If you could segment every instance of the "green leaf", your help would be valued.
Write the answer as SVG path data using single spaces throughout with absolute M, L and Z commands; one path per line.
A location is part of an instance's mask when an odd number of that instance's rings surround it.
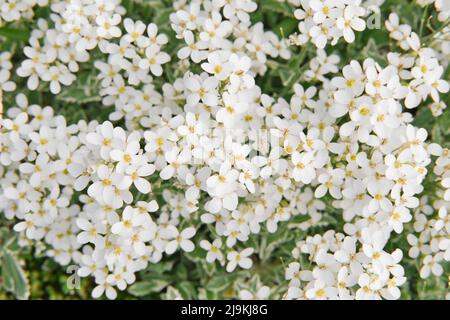
M 155 279 L 151 280 L 147 280 L 138 282 L 129 287 L 128 290 L 129 293 L 135 296 L 144 296 L 150 293 L 155 292 L 159 292 L 169 285 L 169 281 L 162 279 Z
M 158 10 L 154 18 L 154 22 L 159 26 L 169 25 L 170 20 L 169 18 L 171 13 L 173 13 L 173 9 L 171 8 L 165 8 L 167 9 L 162 9 Z
M 296 31 L 298 24 L 298 20 L 291 18 L 285 18 L 287 19 L 283 19 L 274 29 L 274 33 L 275 32 L 281 37 L 287 37 Z
M 195 299 L 197 295 L 196 289 L 192 282 L 185 281 L 178 283 L 177 287 L 180 293 L 184 299 Z
M 363 42 L 361 43 L 368 43 L 369 40 L 372 39 L 374 44 L 378 47 L 380 47 L 385 46 L 389 44 L 389 37 L 388 33 L 383 30 L 379 29 L 375 29 L 371 30 L 370 29 L 366 32 L 365 32 L 361 35 L 363 39 L 362 38 Z
M 434 143 L 438 143 L 438 144 L 442 145 L 443 139 L 443 134 L 441 128 L 438 124 L 437 124 L 433 126 L 431 134 L 432 134 L 432 140 Z
M 13 277 L 10 275 L 9 270 L 8 268 L 3 265 L 5 264 L 3 261 L 2 266 L 2 283 L 3 287 L 6 291 L 13 292 L 14 292 L 14 290 L 15 286 Z
M 196 262 L 203 261 L 205 257 L 205 251 L 198 246 L 196 246 L 194 250 L 191 252 L 183 254 L 190 260 L 194 262 Z
M 174 261 L 163 261 L 156 264 L 152 264 L 149 271 L 151 271 L 152 272 L 148 275 L 151 277 L 155 277 L 153 273 L 163 274 L 166 271 L 170 271 L 173 267 Z
M 199 291 L 198 298 L 201 300 L 215 300 L 220 299 L 219 294 L 216 292 L 209 291 L 204 289 L 205 288 L 200 288 Z
M 425 128 L 428 132 L 432 127 L 433 123 L 435 119 L 432 114 L 429 108 L 428 108 L 422 107 L 424 108 L 419 108 L 418 112 L 416 113 L 415 118 L 413 122 L 414 125 L 420 128 Z
M 205 287 L 208 291 L 216 292 L 220 292 L 225 290 L 232 282 L 232 280 L 229 276 L 225 276 L 221 275 L 223 276 L 217 276 L 208 281 Z
M 67 103 L 79 105 L 88 103 L 101 101 L 98 88 L 98 84 L 94 74 L 82 73 L 77 77 L 77 82 L 73 84 L 67 88 L 63 88 L 62 92 L 56 96 L 56 99 L 65 103 Z
M 186 264 L 179 263 L 175 269 L 176 280 L 177 279 L 182 280 L 186 280 L 188 276 L 188 271 L 185 265 Z
M 27 300 L 30 294 L 30 289 L 28 281 L 25 274 L 16 257 L 8 250 L 4 248 L 3 252 L 2 263 L 2 269 L 3 285 L 6 290 L 14 294 L 18 300 Z
M 278 232 L 274 235 L 269 235 L 269 237 L 267 237 L 267 244 L 265 248 L 260 250 L 260 257 L 263 262 L 271 257 L 272 257 L 272 252 L 276 249 L 280 247 L 281 247 L 281 245 L 289 240 L 290 233 L 288 232 Z
M 206 273 L 208 276 L 212 276 L 216 271 L 216 267 L 215 263 L 209 263 L 206 261 L 201 261 L 202 268 Z
M 97 102 L 101 100 L 100 96 L 97 95 L 93 96 L 88 96 L 83 88 L 71 88 L 69 89 L 64 91 L 60 94 L 57 96 L 57 100 L 68 103 L 79 104 L 84 104 L 90 102 Z
M 4 228 L 0 229 L 0 247 L 3 247 L 3 251 L 4 250 L 8 249 L 10 252 L 14 252 L 19 250 L 19 247 L 16 240 L 16 235 L 13 231 L 8 229 L 9 228 Z M 1 253 L 0 251 L 0 255 L 1 257 Z
M 178 300 L 183 298 L 179 290 L 176 288 L 172 286 L 169 286 L 165 295 L 165 299 L 168 300 Z
M 13 29 L 7 27 L 4 27 L 0 28 L 0 36 L 6 37 L 7 38 L 11 40 L 23 41 L 27 41 L 29 38 L 30 34 L 29 30 L 25 30 Z
M 267 11 L 272 13 L 274 12 L 283 14 L 287 16 L 293 16 L 293 13 L 291 7 L 285 2 L 283 3 L 278 1 L 272 0 L 265 0 L 261 2 L 261 10 L 263 11 Z
M 363 59 L 368 58 L 372 58 L 382 66 L 386 65 L 385 60 L 387 59 L 380 52 L 378 45 L 375 39 L 373 38 L 369 38 L 364 48 L 360 51 L 359 58 Z
M 282 68 L 281 67 L 278 71 L 280 77 L 283 84 L 284 85 L 288 83 L 290 78 L 292 77 L 292 71 L 288 69 Z

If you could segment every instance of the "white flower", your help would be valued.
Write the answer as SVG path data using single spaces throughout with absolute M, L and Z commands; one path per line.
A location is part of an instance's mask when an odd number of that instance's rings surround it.
M 133 228 L 142 225 L 145 217 L 140 214 L 131 206 L 127 206 L 124 210 L 121 219 L 121 221 L 117 222 L 112 226 L 111 231 L 116 234 L 123 236 L 129 236 L 133 233 Z
M 106 231 L 106 227 L 103 223 L 99 222 L 94 225 L 85 218 L 77 218 L 77 225 L 84 231 L 77 235 L 77 241 L 83 244 L 90 242 L 98 246 L 102 246 L 104 239 L 102 235 L 104 235 Z
M 431 273 L 435 275 L 435 276 L 439 276 L 443 273 L 443 269 L 440 263 L 442 259 L 443 258 L 441 254 L 438 254 L 434 256 L 430 255 L 425 256 L 423 260 L 423 265 L 421 269 L 420 270 L 420 277 L 424 279 L 429 277 Z
M 175 239 L 170 241 L 167 245 L 165 250 L 167 254 L 172 254 L 176 251 L 179 246 L 182 250 L 186 252 L 190 252 L 194 250 L 195 247 L 193 242 L 189 239 L 193 237 L 195 234 L 195 228 L 191 227 L 184 229 L 180 234 L 176 228 L 172 228 L 172 234 L 171 236 Z
M 39 130 L 39 133 L 35 132 L 30 132 L 29 135 L 30 139 L 36 144 L 36 151 L 43 154 L 43 153 L 47 153 L 50 155 L 55 155 L 56 151 L 56 141 L 54 137 L 54 133 L 55 134 L 53 130 L 46 126 L 42 126 Z
M 143 69 L 150 69 L 153 75 L 158 76 L 162 75 L 163 70 L 161 66 L 169 61 L 170 61 L 170 57 L 167 53 L 160 51 L 160 48 L 156 45 L 150 45 L 145 51 L 146 58 L 139 61 L 139 67 Z
M 410 213 L 408 208 L 401 206 L 397 206 L 399 207 L 394 207 L 392 212 L 390 214 L 390 218 L 389 223 L 393 228 L 395 232 L 400 233 L 403 231 L 403 224 L 408 222 L 411 221 L 412 217 Z
M 114 197 L 115 192 L 115 188 L 112 182 L 112 170 L 105 165 L 100 165 L 97 169 L 96 173 L 99 180 L 89 186 L 88 190 L 88 194 L 93 197 L 100 199 L 102 199 L 106 202 L 110 202 Z
M 203 41 L 199 41 L 195 42 L 194 34 L 189 30 L 184 33 L 184 39 L 187 45 L 179 50 L 177 53 L 178 59 L 187 59 L 189 56 L 193 62 L 198 63 L 203 60 L 207 58 L 208 54 L 206 48 L 207 50 L 207 42 Z
M 382 180 L 378 182 L 369 183 L 367 187 L 368 191 L 373 198 L 370 200 L 368 208 L 369 212 L 373 213 L 380 209 L 388 212 L 392 210 L 392 203 L 387 197 L 392 185 L 388 180 Z
M 319 198 L 323 197 L 328 191 L 335 199 L 339 199 L 342 197 L 341 192 L 340 185 L 342 185 L 344 179 L 345 173 L 342 169 L 335 169 L 328 173 L 321 174 L 318 178 L 319 183 L 321 183 L 315 192 L 315 197 Z
M 110 155 L 111 159 L 117 162 L 116 170 L 119 172 L 123 172 L 126 168 L 137 161 L 138 157 L 137 153 L 138 153 L 140 149 L 140 145 L 138 140 L 133 140 L 128 142 L 123 150 L 119 149 L 115 149 L 111 150 Z
M 191 158 L 191 154 L 189 150 L 186 149 L 180 150 L 177 148 L 173 148 L 165 154 L 165 158 L 168 164 L 160 172 L 160 176 L 163 180 L 167 180 L 173 177 L 173 175 L 188 169 L 185 165 L 186 165 Z
M 90 143 L 96 146 L 100 146 L 100 153 L 102 158 L 106 160 L 110 160 L 110 152 L 114 145 L 114 141 L 116 138 L 114 134 L 114 128 L 111 122 L 107 121 L 97 127 L 96 132 L 89 132 L 86 136 L 86 140 Z M 115 130 L 116 134 L 118 134 L 118 130 Z
M 337 12 L 337 6 L 340 2 L 329 0 L 310 0 L 309 5 L 314 12 L 313 17 L 314 22 L 318 24 L 322 23 L 327 19 L 325 18 L 330 17 L 336 14 Z
M 334 253 L 335 259 L 341 263 L 345 264 L 349 264 L 349 269 L 352 274 L 359 275 L 361 274 L 363 270 L 362 265 L 365 261 L 364 254 L 360 253 L 356 251 L 356 239 L 352 237 L 346 237 L 343 242 L 341 248 Z
M 106 38 L 114 37 L 118 37 L 122 34 L 121 33 L 120 29 L 116 26 L 120 23 L 121 20 L 121 16 L 119 14 L 115 14 L 110 17 L 109 16 L 101 15 L 97 16 L 96 21 L 98 27 L 96 31 L 98 36 Z
M 355 36 L 353 30 L 359 31 L 363 31 L 365 28 L 365 21 L 358 17 L 364 14 L 364 10 L 360 7 L 352 6 L 347 6 L 344 11 L 344 17 L 339 17 L 336 21 L 336 26 L 343 31 L 343 35 L 345 40 L 350 43 L 354 42 Z
M 190 93 L 186 97 L 187 106 L 194 106 L 198 104 L 200 100 L 205 104 L 209 106 L 215 106 L 218 104 L 218 100 L 217 87 L 219 83 L 217 79 L 213 77 L 209 77 L 205 78 L 191 76 L 185 79 L 185 84 Z
M 254 293 L 253 293 L 248 290 L 242 290 L 239 292 L 239 296 L 241 300 L 266 300 L 269 298 L 270 294 L 270 288 L 267 286 L 262 286 Z
M 381 231 L 375 231 L 371 239 L 372 244 L 364 243 L 363 246 L 363 251 L 365 255 L 371 259 L 374 266 L 376 272 L 381 273 L 388 265 L 392 264 L 393 260 L 392 256 L 383 250 L 387 240 Z
M 103 282 L 99 283 L 98 284 L 93 290 L 92 293 L 92 297 L 94 298 L 98 298 L 104 294 L 105 293 L 108 299 L 112 299 L 110 300 L 116 299 L 117 295 L 117 293 L 115 289 L 114 289 L 112 285 L 106 282 L 106 279 L 104 279 Z
M 136 42 L 136 44 L 140 47 L 146 47 L 148 43 L 148 39 L 143 35 L 146 29 L 146 28 L 145 24 L 141 21 L 136 21 L 136 22 L 131 19 L 127 18 L 125 18 L 123 22 L 125 30 L 128 32 L 124 35 L 124 39 L 129 42 Z
M 237 251 L 233 251 L 229 253 L 228 253 L 227 257 L 228 263 L 226 267 L 227 272 L 231 272 L 238 266 L 244 269 L 250 269 L 253 263 L 249 256 L 253 254 L 254 250 L 253 248 L 246 248 L 239 252 Z
M 230 164 L 226 162 L 221 165 L 219 173 L 208 178 L 206 182 L 208 189 L 209 193 L 214 196 L 210 203 L 210 208 L 211 212 L 217 212 L 223 207 L 229 210 L 233 210 L 236 208 L 238 201 L 237 195 L 235 192 L 235 185 L 237 181 L 238 177 L 238 171 L 231 168 Z
M 158 28 L 156 24 L 154 23 L 150 23 L 147 27 L 147 34 L 151 45 L 156 45 L 161 46 L 165 45 L 168 41 L 168 39 L 166 35 L 164 34 L 158 34 Z
M 222 15 L 216 11 L 212 11 L 211 15 L 211 19 L 206 19 L 203 23 L 203 30 L 199 36 L 201 41 L 208 42 L 215 46 L 219 46 L 223 40 L 228 34 L 232 28 L 232 24 L 228 21 L 222 21 Z
M 147 177 L 154 173 L 155 169 L 154 165 L 143 162 L 137 164 L 126 167 L 124 173 L 119 175 L 115 177 L 114 182 L 118 189 L 124 190 L 128 190 L 132 183 L 137 189 L 137 190 L 143 194 L 148 194 L 151 190 L 151 185 L 149 181 L 142 177 Z
M 46 71 L 42 74 L 42 80 L 50 82 L 50 91 L 54 94 L 58 94 L 61 90 L 60 83 L 64 85 L 68 86 L 75 80 L 75 76 L 64 66 L 57 67 L 53 66 Z
M 312 152 L 306 152 L 300 153 L 296 152 L 292 154 L 292 161 L 294 165 L 294 168 L 292 173 L 293 177 L 296 181 L 300 181 L 306 184 L 310 183 L 316 176 L 315 168 L 313 163 L 314 161 L 314 156 Z
M 200 241 L 200 247 L 207 251 L 208 251 L 207 254 L 206 258 L 207 262 L 211 263 L 215 261 L 216 260 L 221 261 L 219 262 L 223 261 L 223 255 L 220 249 L 221 249 L 222 243 L 220 239 L 215 239 L 211 244 L 209 241 L 205 240 Z
M 334 287 L 327 287 L 323 281 L 321 280 L 316 280 L 315 279 L 313 288 L 307 290 L 305 296 L 309 299 L 319 300 L 328 299 L 332 299 L 336 297 L 337 293 L 337 289 Z
M 218 80 L 222 81 L 226 79 L 230 75 L 231 71 L 231 67 L 228 61 L 229 57 L 229 53 L 226 51 L 216 51 L 209 54 L 208 57 L 208 62 L 202 63 L 201 65 L 202 69 L 209 73 L 214 75 Z

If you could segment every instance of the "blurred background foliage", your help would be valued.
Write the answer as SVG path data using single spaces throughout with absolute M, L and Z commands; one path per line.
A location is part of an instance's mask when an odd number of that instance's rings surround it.
M 177 298 L 192 299 L 213 299 L 237 297 L 239 289 L 257 289 L 262 283 L 271 287 L 271 298 L 281 298 L 286 290 L 286 282 L 284 278 L 284 267 L 293 260 L 291 252 L 298 240 L 303 239 L 308 235 L 332 229 L 342 230 L 335 217 L 340 211 L 330 207 L 321 223 L 306 232 L 296 229 L 288 229 L 288 223 L 282 224 L 274 234 L 264 232 L 250 238 L 249 245 L 254 247 L 259 254 L 251 270 L 239 270 L 229 275 L 221 266 L 205 263 L 206 253 L 198 247 L 191 253 L 175 254 L 141 272 L 136 283 L 119 293 L 118 299 L 173 299 Z M 20 248 L 17 244 L 17 235 L 12 229 L 14 222 L 6 220 L 0 213 L 0 299 L 89 299 L 94 283 L 88 278 L 78 279 L 75 275 L 76 269 L 62 267 L 39 252 L 33 247 Z M 39 88 L 31 93 L 26 87 L 26 79 L 14 77 L 18 89 L 13 93 L 5 93 L 3 103 L 6 108 L 14 104 L 15 93 L 21 92 L 27 94 L 30 104 L 51 105 L 57 114 L 64 115 L 70 124 L 83 119 L 105 121 L 114 107 L 102 107 L 96 72 L 91 63 L 80 64 L 76 82 L 56 96 L 50 93 L 47 84 L 41 81 Z M 422 8 L 411 0 L 386 0 L 380 9 L 380 28 L 357 33 L 355 42 L 350 44 L 340 41 L 335 47 L 327 46 L 327 52 L 336 54 L 341 57 L 340 66 L 347 64 L 351 58 L 362 61 L 370 56 L 382 65 L 386 65 L 386 53 L 394 49 L 383 24 L 391 12 L 399 13 L 402 23 L 408 23 L 425 38 L 431 35 L 442 26 L 432 14 L 425 13 L 433 8 Z M 289 98 L 293 91 L 292 85 L 299 81 L 310 60 L 316 54 L 315 47 L 310 44 L 300 48 L 292 47 L 293 55 L 291 61 L 271 60 L 268 64 L 270 70 L 256 81 L 264 93 Z M 157 23 L 160 32 L 165 32 L 170 38 L 164 49 L 176 61 L 176 53 L 181 44 L 170 27 L 169 15 L 173 10 L 171 0 L 123 0 L 122 4 L 126 9 L 128 18 Z M 402 299 L 444 299 L 448 289 L 450 265 L 444 265 L 445 273 L 439 278 L 419 279 L 418 261 L 407 258 L 402 261 L 408 280 L 402 288 Z M 252 22 L 262 21 L 266 29 L 274 31 L 281 37 L 287 37 L 297 30 L 298 21 L 294 17 L 294 8 L 286 2 L 273 0 L 258 0 L 258 10 L 252 16 Z M 7 50 L 12 52 L 15 69 L 24 58 L 22 50 L 37 21 L 21 21 L 0 26 L 0 51 Z M 415 125 L 426 128 L 434 141 L 450 148 L 450 108 L 446 109 L 443 115 L 435 119 L 425 104 L 415 110 Z M 163 76 L 155 79 L 156 88 L 168 81 L 173 81 L 183 74 L 182 70 L 169 63 L 164 66 Z M 405 257 L 409 246 L 406 241 L 407 229 L 394 245 L 403 249 Z M 49 8 L 37 8 L 35 17 L 49 17 Z M 90 52 L 92 62 L 103 55 L 97 49 Z M 297 215 L 289 223 L 298 223 L 307 217 Z M 433 177 L 429 175 L 426 189 L 433 188 Z M 446 69 L 444 78 L 449 80 L 450 68 Z M 449 94 L 444 97 L 446 104 L 450 105 Z

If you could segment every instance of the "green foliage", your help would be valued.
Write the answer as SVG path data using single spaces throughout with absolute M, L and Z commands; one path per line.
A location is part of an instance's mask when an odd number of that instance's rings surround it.
M 6 292 L 10 293 L 16 298 L 21 300 L 28 299 L 30 295 L 30 289 L 29 280 L 24 270 L 22 261 L 18 256 L 18 249 L 15 242 L 16 238 L 15 234 L 6 227 L 2 227 L 0 230 L 0 266 L 1 272 L 0 281 L 1 287 Z M 0 295 L 1 297 L 1 290 Z
M 169 282 L 163 278 L 159 279 L 155 277 L 155 278 L 138 282 L 137 282 L 128 288 L 128 292 L 133 295 L 139 297 L 141 297 L 149 294 L 155 292 L 155 293 L 160 292 L 169 285 Z
M 205 252 L 197 246 L 193 252 L 181 255 L 174 255 L 157 264 L 150 264 L 148 269 L 139 273 L 137 281 L 118 297 L 124 299 L 144 298 L 149 299 L 215 299 L 232 297 L 240 287 L 256 287 L 259 282 L 271 286 L 274 298 L 280 298 L 284 288 L 284 274 L 280 271 L 285 261 L 290 261 L 295 242 L 315 232 L 328 230 L 330 223 L 340 230 L 344 227 L 335 220 L 336 208 L 328 208 L 330 214 L 324 218 L 325 223 L 314 227 L 309 233 L 289 228 L 288 223 L 281 224 L 273 235 L 265 231 L 249 240 L 251 246 L 256 247 L 257 258 L 251 271 L 240 270 L 229 275 L 218 262 L 211 264 L 205 262 Z M 82 279 L 82 289 L 70 291 L 66 285 L 68 274 L 48 258 L 38 257 L 31 249 L 18 249 L 16 236 L 11 230 L 12 223 L 0 219 L 0 299 L 28 299 L 89 298 L 93 285 L 88 279 Z M 434 20 L 430 21 L 412 0 L 387 0 L 381 9 L 381 29 L 368 30 L 356 35 L 356 41 L 351 44 L 342 43 L 326 49 L 331 53 L 360 60 L 371 57 L 382 65 L 386 64 L 386 53 L 391 49 L 388 34 L 384 27 L 384 21 L 391 11 L 401 12 L 401 18 L 425 36 L 433 35 L 433 29 L 438 30 L 443 26 Z M 60 95 L 52 96 L 44 83 L 35 93 L 22 89 L 32 103 L 53 106 L 58 114 L 64 115 L 70 124 L 82 120 L 106 120 L 112 109 L 102 106 L 95 69 L 88 67 L 77 72 L 77 81 L 69 87 L 64 88 Z M 268 73 L 256 80 L 263 91 L 271 95 L 289 97 L 292 92 L 292 86 L 300 80 L 315 52 L 314 45 L 308 44 L 299 49 L 294 47 L 292 60 L 268 60 Z M 162 32 L 168 33 L 169 42 L 166 50 L 175 59 L 178 43 L 171 30 L 169 16 L 172 11 L 172 0 L 123 0 L 122 4 L 131 18 L 156 23 Z M 264 21 L 266 29 L 271 29 L 280 36 L 287 37 L 296 31 L 298 22 L 293 15 L 294 10 L 286 1 L 259 0 L 260 9 L 252 17 L 252 22 Z M 418 277 L 418 264 L 405 265 L 409 280 L 402 288 L 402 299 L 442 299 L 448 289 L 447 280 L 449 266 L 442 277 L 423 280 Z M 450 148 L 450 107 L 439 117 L 435 118 L 427 107 L 418 107 L 413 124 L 427 129 L 434 141 Z M 24 44 L 33 28 L 32 24 L 25 22 L 0 27 L 0 51 L 7 49 L 16 53 L 14 59 L 22 61 L 23 53 L 15 48 Z M 172 80 L 181 74 L 181 70 L 165 70 L 165 78 L 155 80 L 157 86 L 168 80 Z M 4 100 L 5 106 L 13 104 L 13 95 L 5 94 Z M 26 80 L 17 78 L 18 88 L 25 88 Z M 290 223 L 304 222 L 305 217 L 297 216 Z M 170 186 L 164 185 L 154 189 L 155 194 Z M 41 9 L 37 14 L 44 16 L 49 13 Z M 404 237 L 397 241 L 405 243 L 402 247 L 408 247 Z M 444 99 L 450 105 L 450 99 L 448 94 Z M 340 65 L 349 62 L 344 57 Z M 93 52 L 93 60 L 100 52 Z M 449 67 L 446 72 L 447 80 L 450 71 Z M 158 194 L 158 202 L 162 199 Z
M 0 37 L 4 37 L 11 40 L 18 41 L 27 41 L 29 37 L 30 33 L 30 31 L 29 30 L 19 29 L 15 29 L 7 27 L 4 27 L 0 28 Z
M 2 270 L 3 288 L 7 291 L 13 293 L 16 298 L 22 300 L 27 299 L 30 295 L 30 287 L 26 276 L 24 271 L 21 266 L 18 259 L 11 251 L 6 248 L 3 248 L 2 253 Z

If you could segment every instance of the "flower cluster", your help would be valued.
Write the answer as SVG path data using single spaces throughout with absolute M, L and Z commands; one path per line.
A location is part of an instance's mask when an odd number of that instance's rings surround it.
M 7 51 L 0 53 L 0 92 L 3 91 L 14 91 L 16 88 L 16 84 L 12 81 L 10 80 L 11 76 L 11 69 L 13 68 L 13 64 L 11 62 L 11 53 Z
M 353 237 L 338 233 L 331 230 L 322 235 L 316 235 L 298 243 L 293 253 L 294 258 L 304 253 L 308 255 L 308 259 L 315 267 L 311 270 L 303 269 L 301 264 L 297 262 L 290 263 L 286 270 L 286 278 L 289 282 L 289 288 L 286 294 L 286 299 L 342 299 L 346 300 L 353 299 L 363 300 L 370 299 L 397 299 L 401 296 L 399 288 L 406 280 L 403 267 L 399 263 L 402 258 L 402 250 L 398 249 L 391 253 L 386 252 L 384 248 L 387 242 L 387 235 L 380 230 L 370 230 L 368 228 L 363 230 L 361 237 L 358 241 Z
M 408 233 L 409 257 L 422 257 L 420 276 L 442 275 L 442 261 L 450 261 L 449 220 L 450 183 L 449 150 L 429 141 L 427 130 L 414 126 L 412 110 L 429 101 L 436 117 L 446 108 L 441 96 L 449 91 L 439 53 L 424 44 L 410 26 L 400 24 L 398 15 L 391 14 L 385 26 L 402 51 L 387 53 L 385 65 L 372 59 L 344 61 L 342 68 L 340 56 L 323 50 L 329 40 L 334 45 L 342 36 L 348 42 L 354 42 L 354 32 L 365 29 L 366 7 L 358 0 L 292 0 L 301 33 L 295 43 L 302 45 L 311 40 L 317 47 L 316 55 L 307 63 L 298 83 L 292 83 L 292 95 L 266 94 L 256 80 L 267 73 L 271 59 L 290 60 L 293 49 L 260 22 L 252 25 L 250 15 L 258 8 L 253 0 L 176 1 L 169 21 L 179 44 L 173 56 L 168 55 L 169 35 L 159 32 L 157 24 L 127 18 L 116 0 L 52 1 L 52 29 L 43 18 L 32 33 L 17 75 L 28 78 L 28 89 L 37 90 L 40 79 L 48 83 L 53 94 L 75 81 L 80 65 L 90 60 L 89 50 L 99 49 L 94 62 L 102 105 L 114 109 L 105 123 L 81 121 L 70 125 L 49 106 L 30 105 L 24 94 L 18 94 L 0 127 L 0 209 L 8 219 L 16 219 L 14 230 L 20 233 L 20 245 L 36 244 L 40 251 L 66 266 L 71 261 L 79 265 L 78 275 L 94 277 L 93 298 L 104 294 L 112 300 L 136 280 L 136 273 L 180 251 L 187 255 L 200 250 L 207 263 L 221 266 L 228 274 L 252 268 L 261 247 L 250 241 L 259 235 L 275 234 L 284 225 L 305 231 L 339 217 L 343 229 L 314 234 L 298 241 L 284 275 L 289 284 L 285 299 L 399 299 L 401 286 L 406 280 L 402 247 L 386 248 L 395 237 Z M 0 84 L 5 91 L 16 89 L 10 79 L 10 53 L 0 55 Z M 250 287 L 241 286 L 240 298 L 267 298 L 274 291 L 258 282 Z M 432 202 L 422 196 L 427 178 L 433 172 L 439 183 Z M 163 76 L 177 59 L 169 78 Z M 287 222 L 300 217 L 301 223 Z
M 352 43 L 355 39 L 354 31 L 364 31 L 366 24 L 362 17 L 366 14 L 366 10 L 362 5 L 360 0 L 303 0 L 299 2 L 300 6 L 295 12 L 295 16 L 300 22 L 298 26 L 300 33 L 297 37 L 291 37 L 292 41 L 299 45 L 302 45 L 309 41 L 313 42 L 318 48 L 323 49 L 329 40 L 334 46 L 340 38 L 344 36 L 345 42 Z
M 174 13 L 170 17 L 173 29 L 176 33 L 177 38 L 183 39 L 186 45 L 177 52 L 178 59 L 185 59 L 190 58 L 194 63 L 198 63 L 208 58 L 208 53 L 215 51 L 226 51 L 234 53 L 239 56 L 246 55 L 251 59 L 251 70 L 261 75 L 267 70 L 267 57 L 289 59 L 291 54 L 287 47 L 287 42 L 279 39 L 272 31 L 264 31 L 264 25 L 260 22 L 251 26 L 249 14 L 257 9 L 257 5 L 253 0 L 231 1 L 205 1 L 202 5 L 202 1 L 196 0 L 182 6 Z
M 407 106 L 408 97 L 401 93 L 405 89 L 400 84 L 399 69 L 391 65 L 382 69 L 370 60 L 366 60 L 362 67 L 355 61 L 343 68 L 343 77 L 336 77 L 331 80 L 331 85 L 336 87 L 330 98 L 328 112 L 330 117 L 340 117 L 349 112 L 350 121 L 342 124 L 338 134 L 348 141 L 335 161 L 342 163 L 338 169 L 330 168 L 318 177 L 318 186 L 315 191 L 315 196 L 321 198 L 327 191 L 335 200 L 332 205 L 343 210 L 342 215 L 346 223 L 344 230 L 348 236 L 339 235 L 330 234 L 328 241 L 321 241 L 321 236 L 300 243 L 297 255 L 307 253 L 309 257 L 317 266 L 301 280 L 308 282 L 302 287 L 300 281 L 291 282 L 292 289 L 288 294 L 288 298 L 354 298 L 350 292 L 355 291 L 355 298 L 398 298 L 400 294 L 396 286 L 403 283 L 403 269 L 398 264 L 402 254 L 396 251 L 390 256 L 383 249 L 392 232 L 402 233 L 404 224 L 412 220 L 411 209 L 419 208 L 419 199 L 415 196 L 424 190 L 422 184 L 427 172 L 426 168 L 430 162 L 430 155 L 442 155 L 442 149 L 436 144 L 428 145 L 424 144 L 427 134 L 424 129 L 417 129 L 408 123 L 413 119 L 406 113 L 402 113 L 399 99 L 404 98 Z M 288 268 L 287 279 L 291 278 L 293 273 L 298 271 L 298 262 Z M 364 151 L 365 145 L 371 146 L 371 157 Z M 339 253 L 344 245 L 347 251 L 345 258 Z M 345 285 L 341 289 L 341 280 Z
M 16 21 L 22 19 L 31 19 L 34 15 L 33 9 L 37 5 L 42 7 L 48 5 L 48 0 L 0 0 L 0 25 L 2 25 L 4 20 L 6 22 Z
M 411 51 L 403 54 L 388 53 L 388 61 L 399 70 L 399 75 L 402 80 L 409 80 L 407 95 L 405 101 L 406 108 L 415 108 L 430 95 L 434 102 L 430 107 L 434 115 L 439 115 L 446 107 L 445 103 L 439 100 L 439 93 L 446 93 L 449 89 L 449 84 L 444 80 L 440 80 L 444 72 L 444 67 L 439 64 L 438 57 L 435 50 L 422 46 L 419 37 L 416 33 L 411 31 L 411 27 L 406 24 L 400 25 L 398 16 L 393 12 L 386 23 L 386 27 L 390 33 L 390 37 L 396 40 L 401 48 L 406 51 Z
M 4 131 L 1 142 L 2 158 L 2 168 L 7 166 L 8 170 L 2 181 L 2 209 L 8 219 L 17 218 L 23 221 L 15 225 L 14 229 L 23 234 L 23 244 L 30 240 L 44 242 L 49 248 L 46 253 L 64 266 L 72 260 L 83 265 L 79 272 L 82 277 L 93 274 L 98 285 L 92 294 L 97 297 L 105 290 L 109 298 L 116 297 L 112 285 L 124 290 L 126 283 L 134 282 L 134 272 L 144 268 L 149 261 L 157 262 L 164 251 L 171 255 L 179 246 L 186 251 L 193 251 L 193 243 L 189 240 L 195 233 L 195 228 L 185 228 L 179 233 L 176 227 L 177 222 L 167 223 L 166 215 L 162 214 L 157 222 L 162 222 L 158 228 L 149 213 L 159 209 L 156 201 L 137 201 L 132 206 L 133 196 L 129 189 L 133 185 L 141 194 L 148 194 L 152 187 L 145 178 L 154 172 L 154 167 L 143 154 L 138 142 L 140 137 L 138 133 L 127 135 L 122 128 L 113 128 L 110 122 L 99 125 L 94 122 L 67 126 L 63 117 L 54 115 L 50 107 L 42 108 L 36 105 L 27 106 L 26 101 L 22 104 L 26 112 L 12 108 L 18 115 L 12 120 L 6 119 L 3 123 Z M 79 196 L 82 206 L 71 204 L 75 192 L 87 188 L 87 193 Z M 144 244 L 154 239 L 155 247 Z M 88 246 L 81 247 L 88 242 L 95 248 Z M 117 212 L 122 207 L 121 214 Z
M 72 259 L 76 261 L 79 254 L 78 250 L 81 246 L 76 240 L 76 234 L 79 230 L 75 222 L 80 211 L 79 206 L 69 204 L 73 193 L 72 181 L 68 170 L 77 170 L 76 164 L 64 160 L 70 160 L 71 153 L 78 145 L 78 140 L 75 136 L 68 145 L 65 140 L 72 134 L 76 133 L 75 127 L 67 127 L 63 116 L 54 116 L 53 109 L 49 107 L 43 108 L 37 105 L 28 106 L 25 95 L 17 95 L 17 107 L 8 110 L 9 115 L 15 115 L 13 120 L 7 119 L 3 120 L 2 125 L 3 129 L 0 142 L 2 173 L 2 181 L 1 208 L 7 219 L 17 218 L 22 221 L 15 225 L 15 230 L 24 233 L 20 243 L 25 245 L 32 241 L 44 240 L 52 247 L 48 254 L 54 257 L 61 264 L 68 264 Z M 45 246 L 41 246 L 41 250 L 45 250 Z
M 427 196 L 423 197 L 419 206 L 414 213 L 414 217 L 413 232 L 407 235 L 407 240 L 411 247 L 408 253 L 410 257 L 416 259 L 420 258 L 421 262 L 420 277 L 427 278 L 432 274 L 439 277 L 444 271 L 442 264 L 446 261 L 450 261 L 450 243 L 449 239 L 450 225 L 450 216 L 448 212 L 450 209 L 450 172 L 448 164 L 450 163 L 449 153 L 449 149 L 444 149 L 442 153 L 437 159 L 433 171 L 437 178 L 436 192 L 431 196 L 435 197 L 430 206 Z
M 72 1 L 68 4 L 64 1 L 56 1 L 51 4 L 53 29 L 49 25 L 46 19 L 38 19 L 37 28 L 32 31 L 28 46 L 24 48 L 24 53 L 28 59 L 25 59 L 17 70 L 19 76 L 28 78 L 27 85 L 30 90 L 37 90 L 40 80 L 48 82 L 52 93 L 57 95 L 61 90 L 61 85 L 70 86 L 76 79 L 75 74 L 79 69 L 79 64 L 89 60 L 89 50 L 93 50 L 101 42 L 121 35 L 121 30 L 116 26 L 120 23 L 123 10 L 118 4 L 119 1 L 100 1 L 85 0 L 81 1 Z
M 417 3 L 423 7 L 433 4 L 434 4 L 434 6 L 438 12 L 438 19 L 441 21 L 445 21 L 450 18 L 450 4 L 448 1 L 442 0 L 417 0 Z
M 95 65 L 99 70 L 98 79 L 101 80 L 102 89 L 100 93 L 103 97 L 103 105 L 114 105 L 116 110 L 110 117 L 111 120 L 117 120 L 125 116 L 126 120 L 133 119 L 150 114 L 155 105 L 162 103 L 159 93 L 154 90 L 153 79 L 150 74 L 160 77 L 163 71 L 162 66 L 170 60 L 170 56 L 161 50 L 162 46 L 166 44 L 168 40 L 166 35 L 158 33 L 158 27 L 153 23 L 146 26 L 141 20 L 136 22 L 126 17 L 124 24 L 126 32 L 120 39 L 118 44 L 109 42 L 105 42 L 100 48 L 108 57 L 107 62 L 96 60 Z

